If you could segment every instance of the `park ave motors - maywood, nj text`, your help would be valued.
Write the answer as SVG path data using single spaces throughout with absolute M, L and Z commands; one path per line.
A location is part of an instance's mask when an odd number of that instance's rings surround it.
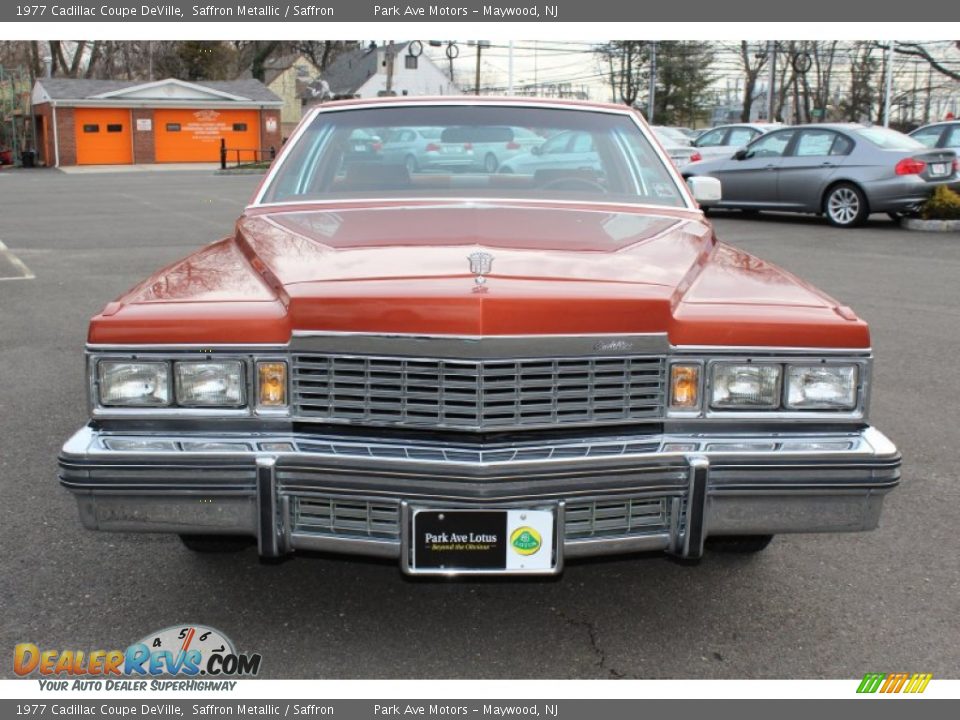
M 498 18 L 527 17 L 541 18 L 541 7 L 536 5 L 521 7 L 505 7 L 489 5 L 484 5 L 478 10 L 460 6 L 430 5 L 426 6 L 414 5 L 373 5 L 373 12 L 375 16 L 384 17 L 398 17 L 402 16 L 425 17 L 466 17 L 472 14 Z M 558 17 L 558 5 L 544 5 L 542 14 L 551 17 Z
M 405 705 L 393 704 L 387 705 L 375 704 L 373 714 L 379 716 L 410 716 L 423 715 L 438 716 L 464 716 L 482 711 L 482 715 L 503 716 L 558 716 L 558 704 L 544 704 L 541 711 L 541 705 L 501 705 L 485 704 L 479 707 L 456 705 L 441 705 L 437 704 L 423 705 Z

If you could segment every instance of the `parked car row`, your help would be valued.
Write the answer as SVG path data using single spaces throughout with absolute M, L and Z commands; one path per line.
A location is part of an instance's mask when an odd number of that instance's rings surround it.
M 369 157 L 386 164 L 401 164 L 412 174 L 430 170 L 496 172 L 506 161 L 544 143 L 545 138 L 530 129 L 517 127 L 486 127 L 481 129 L 467 127 L 406 127 L 381 130 L 375 133 L 369 129 L 357 129 L 351 134 L 350 142 L 358 150 L 370 151 Z M 371 137 L 375 143 L 368 143 Z
M 777 126 L 756 137 L 730 155 L 691 162 L 680 168 L 684 177 L 708 176 L 721 180 L 723 198 L 709 207 L 738 209 L 748 211 L 770 210 L 821 214 L 838 227 L 852 227 L 862 224 L 870 213 L 887 213 L 894 219 L 915 212 L 941 184 L 957 189 L 960 183 L 956 148 L 960 145 L 960 123 L 940 123 L 918 129 L 909 136 L 887 128 L 853 123 Z M 725 142 L 729 142 L 731 132 L 727 131 Z

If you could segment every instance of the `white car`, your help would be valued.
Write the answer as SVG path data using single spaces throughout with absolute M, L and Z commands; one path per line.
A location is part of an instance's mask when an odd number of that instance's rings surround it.
M 692 143 L 694 147 L 698 149 L 702 159 L 708 160 L 732 157 L 736 151 L 748 144 L 758 137 L 774 129 L 784 127 L 779 123 L 740 123 L 719 126 L 706 131 L 696 138 Z

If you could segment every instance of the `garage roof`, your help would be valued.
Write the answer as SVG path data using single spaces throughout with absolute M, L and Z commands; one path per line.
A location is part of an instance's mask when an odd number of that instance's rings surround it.
M 246 107 L 272 107 L 282 105 L 282 100 L 258 80 L 250 79 L 227 81 L 186 81 L 173 78 L 151 82 L 57 78 L 41 78 L 36 81 L 33 92 L 33 104 L 51 102 L 56 105 L 141 106 L 197 106 L 208 105 Z

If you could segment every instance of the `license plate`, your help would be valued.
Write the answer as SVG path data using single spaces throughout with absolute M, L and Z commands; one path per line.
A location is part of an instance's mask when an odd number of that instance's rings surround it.
M 477 510 L 463 509 L 443 510 L 433 509 L 416 509 L 412 516 L 412 552 L 410 573 L 479 573 L 541 574 L 556 572 L 558 568 L 554 544 L 555 512 L 551 509 L 526 510 L 522 509 Z
M 944 163 L 935 163 L 931 165 L 931 175 L 946 175 L 948 172 L 948 165 Z
M 366 145 L 362 144 L 355 144 L 354 147 L 354 151 L 359 153 L 366 152 L 368 149 Z
M 448 154 L 462 154 L 465 150 L 461 147 L 457 146 L 442 146 L 442 152 Z

